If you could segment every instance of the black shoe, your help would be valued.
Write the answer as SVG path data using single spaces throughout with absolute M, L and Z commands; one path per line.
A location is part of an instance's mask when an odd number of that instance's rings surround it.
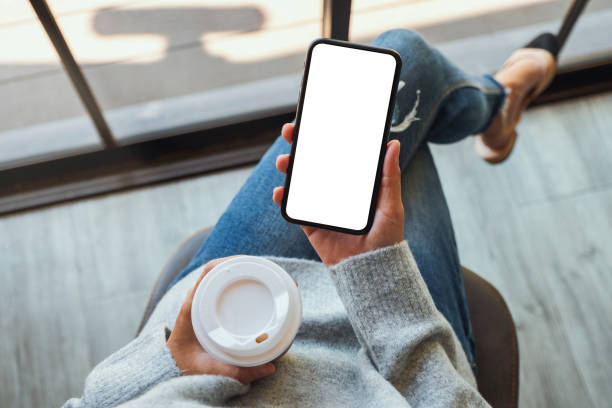
M 543 49 L 551 53 L 556 60 L 558 55 L 559 47 L 558 41 L 556 36 L 550 33 L 542 33 L 536 37 L 522 48 L 532 48 Z

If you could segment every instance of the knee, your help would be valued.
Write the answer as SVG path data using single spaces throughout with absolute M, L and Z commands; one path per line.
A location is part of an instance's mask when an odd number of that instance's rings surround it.
M 374 45 L 391 48 L 399 52 L 403 56 L 413 56 L 420 55 L 429 51 L 430 47 L 419 33 L 415 31 L 407 29 L 392 29 L 382 33 L 375 41 Z
M 382 33 L 379 37 L 391 37 L 401 41 L 408 42 L 422 42 L 424 41 L 421 35 L 416 31 L 408 29 L 391 29 Z

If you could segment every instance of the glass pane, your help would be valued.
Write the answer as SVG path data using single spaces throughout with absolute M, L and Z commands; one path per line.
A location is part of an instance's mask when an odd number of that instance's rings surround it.
M 60 153 L 68 150 L 87 147 L 95 148 L 100 146 L 96 132 L 68 78 L 62 68 L 56 53 L 28 2 L 0 0 L 0 41 L 2 52 L 0 56 L 0 148 L 0 169 L 14 164 L 16 160 L 31 159 L 35 156 Z
M 310 42 L 321 34 L 322 1 L 306 2 L 289 2 L 281 0 L 193 0 L 159 1 L 115 1 L 111 8 L 98 6 L 59 17 L 58 21 L 102 106 L 115 136 L 120 138 L 184 126 L 203 126 L 230 120 L 238 115 L 250 115 L 282 109 L 295 105 L 305 52 Z M 51 6 L 56 9 L 56 1 L 50 1 Z
M 430 42 L 437 45 L 443 52 L 464 69 L 475 72 L 495 72 L 513 50 L 520 47 L 536 35 L 546 30 L 556 33 L 572 0 L 473 0 L 463 1 L 441 0 L 354 0 L 351 24 L 351 39 L 360 42 L 370 42 L 386 28 L 410 28 L 418 31 Z M 612 45 L 609 40 L 609 28 L 612 23 L 612 3 L 608 0 L 591 0 L 577 24 L 560 56 L 560 63 L 585 59 L 596 53 L 612 52 Z

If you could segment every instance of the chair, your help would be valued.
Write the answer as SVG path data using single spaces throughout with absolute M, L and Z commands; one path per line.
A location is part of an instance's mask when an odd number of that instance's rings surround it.
M 476 351 L 478 363 L 477 381 L 479 390 L 492 407 L 518 407 L 519 366 L 517 334 L 513 319 L 503 298 L 494 286 L 467 268 L 463 268 L 465 286 L 476 343 Z M 138 329 L 139 333 L 171 282 L 187 265 L 210 233 L 211 228 L 206 228 L 195 233 L 182 242 L 164 266 L 155 284 Z

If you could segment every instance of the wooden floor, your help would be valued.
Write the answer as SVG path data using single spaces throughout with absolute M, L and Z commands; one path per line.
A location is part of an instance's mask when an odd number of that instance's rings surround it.
M 612 148 L 611 128 L 612 93 L 530 110 L 519 127 L 520 139 L 511 158 L 500 166 L 490 166 L 475 160 L 470 140 L 451 146 L 435 147 L 434 153 L 453 218 L 462 263 L 491 281 L 506 298 L 518 328 L 520 355 L 520 399 L 522 407 L 612 407 L 612 304 L 610 296 L 612 289 Z
M 471 140 L 449 146 L 434 146 L 434 153 L 452 213 L 463 264 L 495 283 L 507 300 L 518 327 L 521 359 L 520 399 L 522 407 L 612 407 L 612 303 L 609 296 L 612 291 L 612 139 L 612 93 L 529 110 L 520 126 L 520 139 L 515 151 L 507 163 L 491 167 L 475 159 Z M 3 336 L 0 346 L 0 407 L 52 407 L 81 392 L 86 374 L 98 362 L 132 338 L 157 273 L 174 246 L 195 229 L 214 223 L 250 172 L 247 168 L 86 200 L 0 218 L 0 326 Z

